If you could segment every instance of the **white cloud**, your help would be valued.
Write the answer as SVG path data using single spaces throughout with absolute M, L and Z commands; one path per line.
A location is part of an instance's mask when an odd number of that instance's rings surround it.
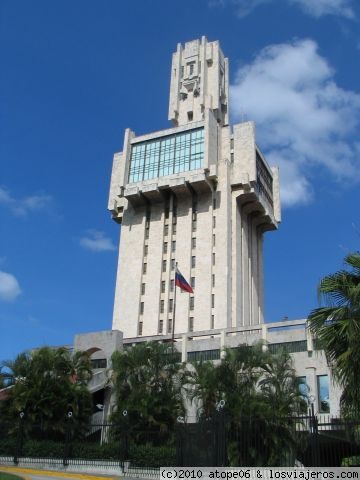
M 116 246 L 115 246 L 110 238 L 105 236 L 104 232 L 95 230 L 89 230 L 88 235 L 80 239 L 80 245 L 83 247 L 92 251 L 100 252 L 103 251 L 111 251 L 116 250 Z
M 335 15 L 347 18 L 354 18 L 355 15 L 351 5 L 352 5 L 353 0 L 283 0 L 285 4 L 297 6 L 305 13 L 316 18 L 327 15 Z M 261 4 L 275 2 L 275 0 L 210 0 L 209 5 L 212 6 L 225 6 L 229 3 L 235 7 L 237 15 L 241 18 L 245 17 Z M 277 3 L 280 0 L 276 0 Z
M 0 186 L 0 204 L 10 209 L 12 213 L 18 216 L 23 216 L 27 215 L 32 212 L 42 210 L 48 207 L 52 201 L 52 196 L 43 194 L 33 195 L 21 198 L 16 198 L 12 196 L 6 188 Z
M 236 120 L 240 120 L 245 111 L 247 117 L 256 120 L 259 141 L 270 162 L 281 166 L 280 175 L 282 186 L 282 199 L 284 204 L 306 203 L 312 199 L 312 189 L 310 181 L 313 166 L 321 166 L 339 180 L 356 181 L 360 180 L 360 172 L 357 153 L 358 147 L 351 137 L 359 121 L 360 113 L 360 95 L 337 86 L 334 80 L 334 72 L 325 59 L 318 54 L 316 42 L 309 40 L 298 40 L 288 44 L 271 45 L 265 48 L 259 53 L 252 63 L 239 69 L 231 89 L 233 114 Z
M 346 18 L 354 18 L 354 12 L 351 6 L 351 0 L 287 0 L 289 4 L 297 5 L 306 13 L 317 18 L 326 15 L 337 15 L 342 16 Z
M 236 10 L 236 13 L 240 19 L 246 16 L 251 13 L 254 9 L 262 4 L 268 3 L 273 0 L 230 0 L 231 4 L 235 6 Z M 220 5 L 224 7 L 229 3 L 229 0 L 210 0 L 210 6 L 218 6 Z
M 9 273 L 4 272 L 0 270 L 0 301 L 13 301 L 21 294 L 21 290 L 18 282 L 15 276 Z

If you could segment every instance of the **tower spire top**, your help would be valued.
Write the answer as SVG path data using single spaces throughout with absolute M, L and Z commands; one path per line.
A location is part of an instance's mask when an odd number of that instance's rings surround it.
M 206 109 L 212 110 L 219 124 L 228 125 L 228 94 L 229 90 L 228 73 L 228 59 L 224 57 L 218 41 L 208 42 L 205 36 L 198 39 L 177 45 L 177 51 L 173 54 L 172 61 L 169 107 L 169 119 L 176 126 L 184 125 L 193 121 L 200 121 L 204 119 Z

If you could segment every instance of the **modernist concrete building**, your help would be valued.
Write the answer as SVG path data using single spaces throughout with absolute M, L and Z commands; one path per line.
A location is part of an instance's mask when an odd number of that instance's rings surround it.
M 123 151 L 114 155 L 110 192 L 109 208 L 115 221 L 121 224 L 121 237 L 114 306 L 112 331 L 75 336 L 75 348 L 89 350 L 94 361 L 95 373 L 90 388 L 108 410 L 110 392 L 103 389 L 106 378 L 104 367 L 109 364 L 112 352 L 125 346 L 149 340 L 174 340 L 184 362 L 202 359 L 216 360 L 221 358 L 223 348 L 263 340 L 272 352 L 285 346 L 294 358 L 297 374 L 306 379 L 317 412 L 338 414 L 340 391 L 331 383 L 331 374 L 324 355 L 306 329 L 306 320 L 284 321 L 270 324 L 264 322 L 264 309 L 262 241 L 265 231 L 276 229 L 280 220 L 279 183 L 277 168 L 269 166 L 256 143 L 255 125 L 252 121 L 229 126 L 229 82 L 228 63 L 217 42 L 209 42 L 204 38 L 179 45 L 172 59 L 170 90 L 169 119 L 174 126 L 166 130 L 139 136 L 129 129 L 125 133 Z M 194 288 L 194 294 L 177 292 L 175 328 L 174 323 L 174 278 L 176 261 L 182 273 Z
M 228 122 L 229 100 L 228 60 L 224 57 L 218 42 L 208 42 L 204 37 L 177 47 L 172 60 L 169 113 L 173 128 L 139 136 L 129 129 L 125 133 L 123 152 L 115 154 L 111 180 L 109 207 L 115 220 L 121 224 L 121 239 L 112 328 L 121 330 L 125 338 L 166 334 L 192 332 L 263 324 L 263 273 L 262 244 L 264 231 L 276 229 L 280 218 L 278 170 L 268 165 L 256 143 L 255 125 L 252 121 L 232 126 Z M 177 296 L 175 328 L 173 319 L 174 303 L 174 275 L 176 261 L 180 270 L 194 288 L 194 295 L 182 294 Z

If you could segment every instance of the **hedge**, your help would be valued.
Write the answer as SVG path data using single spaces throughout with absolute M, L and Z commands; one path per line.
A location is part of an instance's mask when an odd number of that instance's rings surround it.
M 142 467 L 150 467 L 171 466 L 176 464 L 176 451 L 175 447 L 170 445 L 158 446 L 154 446 L 150 444 L 140 445 L 130 444 L 127 453 L 120 443 L 108 443 L 101 445 L 96 443 L 84 442 L 73 442 L 68 445 L 68 457 L 89 460 L 111 460 L 120 461 L 129 460 L 132 465 Z M 50 441 L 26 440 L 23 444 L 20 456 L 38 458 L 64 458 L 65 452 L 65 444 L 61 442 Z M 5 455 L 14 456 L 16 451 L 16 441 L 13 439 L 2 439 L 0 442 L 0 456 Z

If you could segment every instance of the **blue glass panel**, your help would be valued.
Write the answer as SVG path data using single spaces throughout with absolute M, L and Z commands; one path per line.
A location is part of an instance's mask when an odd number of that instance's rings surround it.
M 320 375 L 322 376 L 318 376 L 318 393 L 319 407 L 319 411 L 322 413 L 329 413 L 330 411 L 329 387 L 329 379 L 328 375 Z
M 175 148 L 175 137 L 168 137 L 161 142 L 161 146 L 159 166 L 159 177 L 173 174 L 173 170 L 174 166 L 173 163 Z
M 201 168 L 204 156 L 204 128 L 191 130 L 149 141 L 135 144 L 132 147 L 129 177 L 129 183 L 132 183 L 191 170 Z

